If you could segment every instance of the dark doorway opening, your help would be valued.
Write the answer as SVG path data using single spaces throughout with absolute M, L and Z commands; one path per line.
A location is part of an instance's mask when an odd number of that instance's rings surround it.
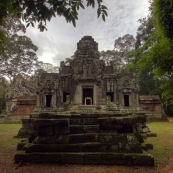
M 51 107 L 51 105 L 52 95 L 46 95 L 46 107 Z
M 70 93 L 63 93 L 63 102 L 67 102 L 70 103 Z
M 86 99 L 86 105 L 91 105 L 92 104 L 92 100 L 90 99 Z
M 129 95 L 124 95 L 124 106 L 129 106 Z
M 93 88 L 83 88 L 83 104 L 86 105 L 92 105 L 93 103 Z
M 108 92 L 106 93 L 107 99 L 107 101 L 114 102 L 114 93 L 112 92 Z

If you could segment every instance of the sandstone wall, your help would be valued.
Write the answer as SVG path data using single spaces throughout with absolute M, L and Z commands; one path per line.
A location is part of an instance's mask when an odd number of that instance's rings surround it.
M 144 110 L 146 111 L 147 116 L 147 120 L 150 121 L 167 121 L 167 117 L 165 113 L 164 112 L 161 101 L 159 97 L 160 96 L 154 95 L 152 96 L 139 96 L 139 107 L 140 107 Z
M 18 97 L 13 99 L 12 101 L 13 103 L 13 107 L 11 113 L 12 116 L 26 116 L 35 109 L 36 105 L 36 96 L 21 96 L 23 97 Z

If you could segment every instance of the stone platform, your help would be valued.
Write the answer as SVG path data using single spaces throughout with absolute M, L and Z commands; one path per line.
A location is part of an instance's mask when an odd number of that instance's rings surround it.
M 146 115 L 134 115 L 112 114 L 55 114 L 57 115 L 43 113 L 36 119 L 28 119 L 29 126 L 33 128 L 28 141 L 25 141 L 18 144 L 18 149 L 24 150 L 24 152 L 16 154 L 14 158 L 16 162 L 24 161 L 29 162 L 50 162 L 66 164 L 103 164 L 138 165 L 154 165 L 154 158 L 148 154 L 143 154 L 143 149 L 148 147 L 143 144 L 144 140 L 141 134 L 144 128 L 146 129 Z M 23 121 L 28 125 L 27 120 Z

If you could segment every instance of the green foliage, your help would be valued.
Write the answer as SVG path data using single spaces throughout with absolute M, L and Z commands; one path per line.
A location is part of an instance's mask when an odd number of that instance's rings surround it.
M 51 18 L 57 16 L 55 15 L 61 16 L 65 18 L 67 22 L 72 22 L 72 23 L 75 28 L 76 24 L 76 20 L 78 20 L 78 12 L 79 8 L 83 8 L 84 10 L 84 5 L 83 1 L 79 0 L 56 0 L 52 1 L 52 0 L 32 1 L 27 1 L 15 0 L 14 4 L 14 9 L 16 9 L 19 13 L 19 14 L 27 24 L 27 26 L 31 25 L 34 26 L 36 22 L 37 24 L 38 22 L 38 27 L 40 31 L 44 31 L 46 28 L 46 22 L 51 20 Z M 98 8 L 97 12 L 98 18 L 101 14 L 103 21 L 105 21 L 105 16 L 107 16 L 107 7 L 103 5 L 102 4 L 102 0 L 87 0 L 87 6 L 91 6 L 95 9 L 95 4 L 96 2 L 98 4 Z
M 11 40 L 6 44 L 4 46 L 4 53 L 0 58 L 0 72 L 1 76 L 7 77 L 11 80 L 18 74 L 26 75 L 30 74 L 33 70 L 38 64 L 38 60 L 35 52 L 36 52 L 38 48 L 32 42 L 28 37 L 21 35 L 17 35 L 18 31 L 25 32 L 25 28 L 23 24 L 21 23 L 20 19 L 9 16 L 10 17 L 7 17 L 3 26 L 1 27 L 5 34 Z
M 33 74 L 29 77 L 29 80 L 34 83 L 37 83 L 40 76 L 44 73 L 58 73 L 59 71 L 59 67 L 57 66 L 53 66 L 52 64 L 48 63 L 43 63 L 41 60 L 39 63 L 38 61 L 38 65 L 37 69 L 35 69 Z
M 155 0 L 155 10 L 154 10 L 156 21 L 157 34 L 160 36 L 165 37 L 169 39 L 170 39 L 171 42 L 173 42 L 173 0 Z
M 9 41 L 8 37 L 6 36 L 2 30 L 0 30 L 0 55 L 4 55 L 5 47 L 4 47 Z
M 0 87 L 0 114 L 3 113 L 4 113 L 5 109 L 6 102 L 5 101 L 6 88 L 1 84 Z

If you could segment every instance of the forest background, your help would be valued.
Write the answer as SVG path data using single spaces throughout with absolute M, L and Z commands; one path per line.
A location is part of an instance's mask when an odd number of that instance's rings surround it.
M 110 65 L 111 61 L 116 67 L 118 73 L 136 73 L 138 84 L 140 88 L 140 95 L 159 95 L 164 105 L 164 109 L 167 115 L 173 115 L 173 44 L 173 0 L 149 0 L 150 5 L 149 10 L 149 14 L 144 18 L 137 20 L 140 24 L 136 32 L 136 38 L 128 33 L 114 41 L 114 50 L 100 51 L 100 58 L 105 61 L 106 65 Z M 67 22 L 72 22 L 75 27 L 78 17 L 78 8 L 84 8 L 83 1 L 78 0 L 67 0 L 57 1 L 45 0 L 39 1 L 3 0 L 0 4 L 0 113 L 5 112 L 5 95 L 8 87 L 13 84 L 13 79 L 19 74 L 31 81 L 36 83 L 39 76 L 44 72 L 58 72 L 59 68 L 51 64 L 38 61 L 38 58 L 36 52 L 39 48 L 33 44 L 31 39 L 21 34 L 26 32 L 26 28 L 30 25 L 35 26 L 35 23 L 38 23 L 38 29 L 43 32 L 46 28 L 46 21 L 50 21 L 53 16 L 58 15 L 64 17 Z M 97 2 L 97 13 L 106 23 L 107 7 L 103 5 L 104 0 L 88 0 L 86 5 L 94 7 Z M 75 58 L 75 53 L 70 57 L 66 58 L 67 65 L 71 60 Z M 26 26 L 21 22 L 21 18 L 25 21 Z

